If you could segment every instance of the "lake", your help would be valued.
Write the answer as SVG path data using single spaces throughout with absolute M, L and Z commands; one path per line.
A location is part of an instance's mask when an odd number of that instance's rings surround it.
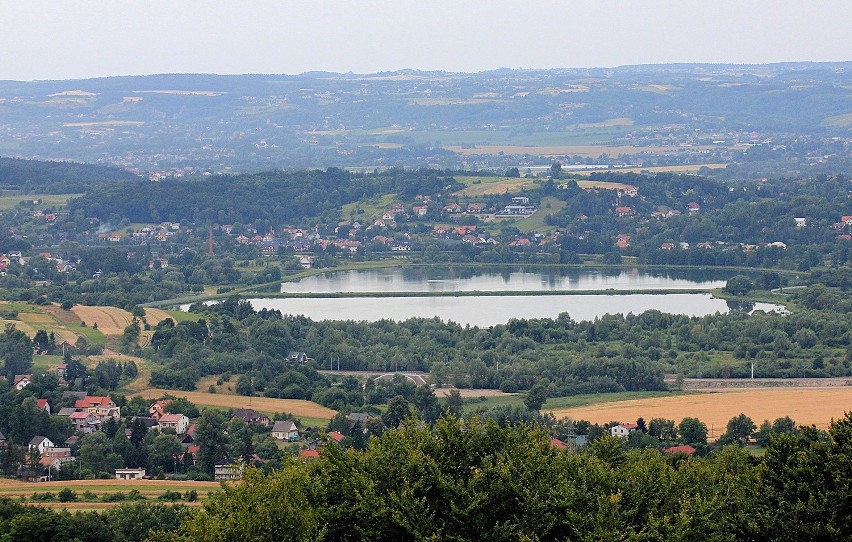
M 465 267 L 431 268 L 395 268 L 336 272 L 312 276 L 296 282 L 284 282 L 280 292 L 306 294 L 389 292 L 471 292 L 560 291 L 619 290 L 706 289 L 723 287 L 727 279 L 737 273 L 729 271 L 682 270 L 652 270 L 600 268 L 531 268 L 521 267 L 486 269 Z
M 705 289 L 722 287 L 734 271 L 615 269 L 574 268 L 568 269 L 510 268 L 495 270 L 458 267 L 454 268 L 400 268 L 337 272 L 313 276 L 300 281 L 282 283 L 282 293 L 315 294 L 341 294 L 341 297 L 315 298 L 250 298 L 254 309 L 276 309 L 286 314 L 301 314 L 315 320 L 359 320 L 374 321 L 382 319 L 404 320 L 412 317 L 437 318 L 482 327 L 505 323 L 512 318 L 554 318 L 565 311 L 575 320 L 590 320 L 608 313 L 636 314 L 653 309 L 666 312 L 698 316 L 734 310 L 784 311 L 782 306 L 767 303 L 745 304 L 729 303 L 705 293 L 634 293 L 619 295 L 599 295 L 576 293 L 569 295 L 546 295 L 548 291 L 620 290 Z M 395 292 L 483 292 L 479 295 L 428 297 L 347 297 L 345 293 L 390 293 Z M 531 295 L 488 295 L 488 292 L 526 292 Z
M 436 316 L 442 320 L 482 327 L 505 323 L 512 318 L 554 318 L 565 311 L 575 320 L 590 320 L 608 313 L 638 314 L 651 309 L 695 316 L 729 312 L 730 308 L 727 302 L 707 294 L 629 294 L 625 295 L 565 295 L 430 297 L 411 297 L 261 298 L 249 299 L 255 309 L 277 309 L 284 313 L 304 315 L 315 320 L 359 320 L 374 321 L 382 319 L 403 320 L 414 317 L 432 318 Z M 780 310 L 781 306 L 765 303 L 754 303 L 753 310 Z

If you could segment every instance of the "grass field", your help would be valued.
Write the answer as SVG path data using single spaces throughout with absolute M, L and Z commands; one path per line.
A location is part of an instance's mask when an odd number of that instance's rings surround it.
M 64 194 L 60 195 L 54 194 L 4 194 L 0 196 L 0 211 L 12 209 L 16 208 L 22 200 L 30 203 L 34 200 L 41 200 L 41 203 L 36 206 L 36 208 L 53 208 L 64 207 L 69 199 L 83 195 L 81 194 Z
M 713 436 L 717 437 L 724 432 L 729 419 L 743 412 L 753 419 L 758 426 L 765 418 L 771 421 L 780 417 L 789 416 L 799 425 L 814 425 L 825 429 L 832 418 L 836 419 L 844 415 L 844 411 L 852 409 L 852 387 L 837 389 L 770 389 L 731 391 L 712 393 L 701 393 L 620 400 L 584 406 L 568 407 L 557 406 L 548 402 L 545 409 L 552 411 L 557 418 L 568 417 L 575 419 L 583 419 L 599 423 L 635 421 L 639 417 L 649 420 L 656 417 L 672 419 L 678 422 L 685 417 L 697 417 L 713 430 Z
M 107 480 L 80 480 L 45 482 L 41 483 L 25 482 L 9 479 L 0 479 L 0 496 L 18 500 L 22 498 L 35 505 L 50 508 L 62 508 L 70 511 L 83 510 L 100 510 L 120 505 L 120 502 L 100 502 L 103 496 L 137 491 L 148 500 L 154 500 L 167 491 L 186 493 L 193 490 L 197 492 L 199 501 L 193 502 L 175 501 L 190 506 L 198 506 L 209 494 L 221 488 L 218 482 L 148 480 L 122 481 L 113 479 Z M 55 495 L 65 487 L 77 493 L 77 500 L 65 503 L 50 501 L 32 500 L 33 495 L 51 493 Z M 83 494 L 88 491 L 95 496 L 86 498 Z
M 366 225 L 370 225 L 375 218 L 379 218 L 387 211 L 388 211 L 393 203 L 399 201 L 399 197 L 395 194 L 386 194 L 381 196 L 344 205 L 341 212 L 341 219 L 345 221 L 352 219 Z M 364 211 L 359 214 L 359 210 Z
M 554 215 L 560 212 L 567 204 L 565 202 L 554 197 L 548 196 L 541 199 L 541 207 L 536 213 L 529 217 L 519 220 L 516 224 L 521 232 L 548 232 L 557 228 L 545 223 L 545 217 L 548 215 Z
M 337 412 L 307 400 L 255 397 L 251 398 L 244 396 L 225 394 L 213 394 L 197 391 L 193 392 L 155 388 L 151 388 L 131 394 L 148 399 L 155 399 L 167 394 L 186 398 L 200 407 L 207 406 L 225 408 L 251 408 L 270 415 L 276 413 L 290 413 L 300 418 L 316 420 L 330 420 Z
M 465 188 L 455 193 L 455 195 L 470 197 L 489 195 L 498 195 L 508 192 L 512 193 L 521 191 L 522 189 L 532 187 L 537 180 L 532 178 L 496 177 L 460 176 L 455 179 L 467 186 Z M 479 181 L 476 185 L 473 181 Z

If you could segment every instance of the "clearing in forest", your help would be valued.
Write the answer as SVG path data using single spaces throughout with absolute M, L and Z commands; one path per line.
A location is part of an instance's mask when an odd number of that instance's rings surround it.
M 812 425 L 825 429 L 832 419 L 840 419 L 852 406 L 852 387 L 834 389 L 756 389 L 692 394 L 629 400 L 562 409 L 553 409 L 553 414 L 558 418 L 569 417 L 575 420 L 587 420 L 595 423 L 632 422 L 641 417 L 648 421 L 654 418 L 672 419 L 679 423 L 684 417 L 695 417 L 705 423 L 712 432 L 711 437 L 716 438 L 725 432 L 727 421 L 743 412 L 759 426 L 763 420 L 774 420 L 788 415 L 799 425 Z

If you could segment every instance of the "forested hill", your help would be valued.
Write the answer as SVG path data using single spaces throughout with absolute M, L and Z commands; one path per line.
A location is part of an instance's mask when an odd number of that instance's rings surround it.
M 116 167 L 69 162 L 41 161 L 6 158 L 0 157 L 0 189 L 13 189 L 43 193 L 61 194 L 85 192 L 94 185 L 109 183 L 139 181 L 139 177 L 125 170 Z
M 437 193 L 454 181 L 437 170 L 396 170 L 374 175 L 360 175 L 335 168 L 323 170 L 312 170 L 293 172 L 276 171 L 232 176 L 225 175 L 179 180 L 170 179 L 155 183 L 137 184 L 126 182 L 103 187 L 71 202 L 70 211 L 82 209 L 86 215 L 105 220 L 115 217 L 126 218 L 133 222 L 158 222 L 162 220 L 188 220 L 202 222 L 208 219 L 231 223 L 264 220 L 274 225 L 284 225 L 295 222 L 308 223 L 313 220 L 331 223 L 338 222 L 341 205 L 388 193 L 395 193 L 411 198 L 420 193 Z

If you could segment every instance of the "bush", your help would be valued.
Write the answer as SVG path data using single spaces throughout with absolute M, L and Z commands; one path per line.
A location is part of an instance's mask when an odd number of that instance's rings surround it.
M 516 393 L 519 388 L 516 382 L 512 380 L 508 379 L 501 382 L 500 386 L 500 390 L 506 393 Z
M 58 492 L 58 498 L 60 502 L 72 502 L 78 499 L 77 495 L 74 491 L 69 488 L 64 488 Z

